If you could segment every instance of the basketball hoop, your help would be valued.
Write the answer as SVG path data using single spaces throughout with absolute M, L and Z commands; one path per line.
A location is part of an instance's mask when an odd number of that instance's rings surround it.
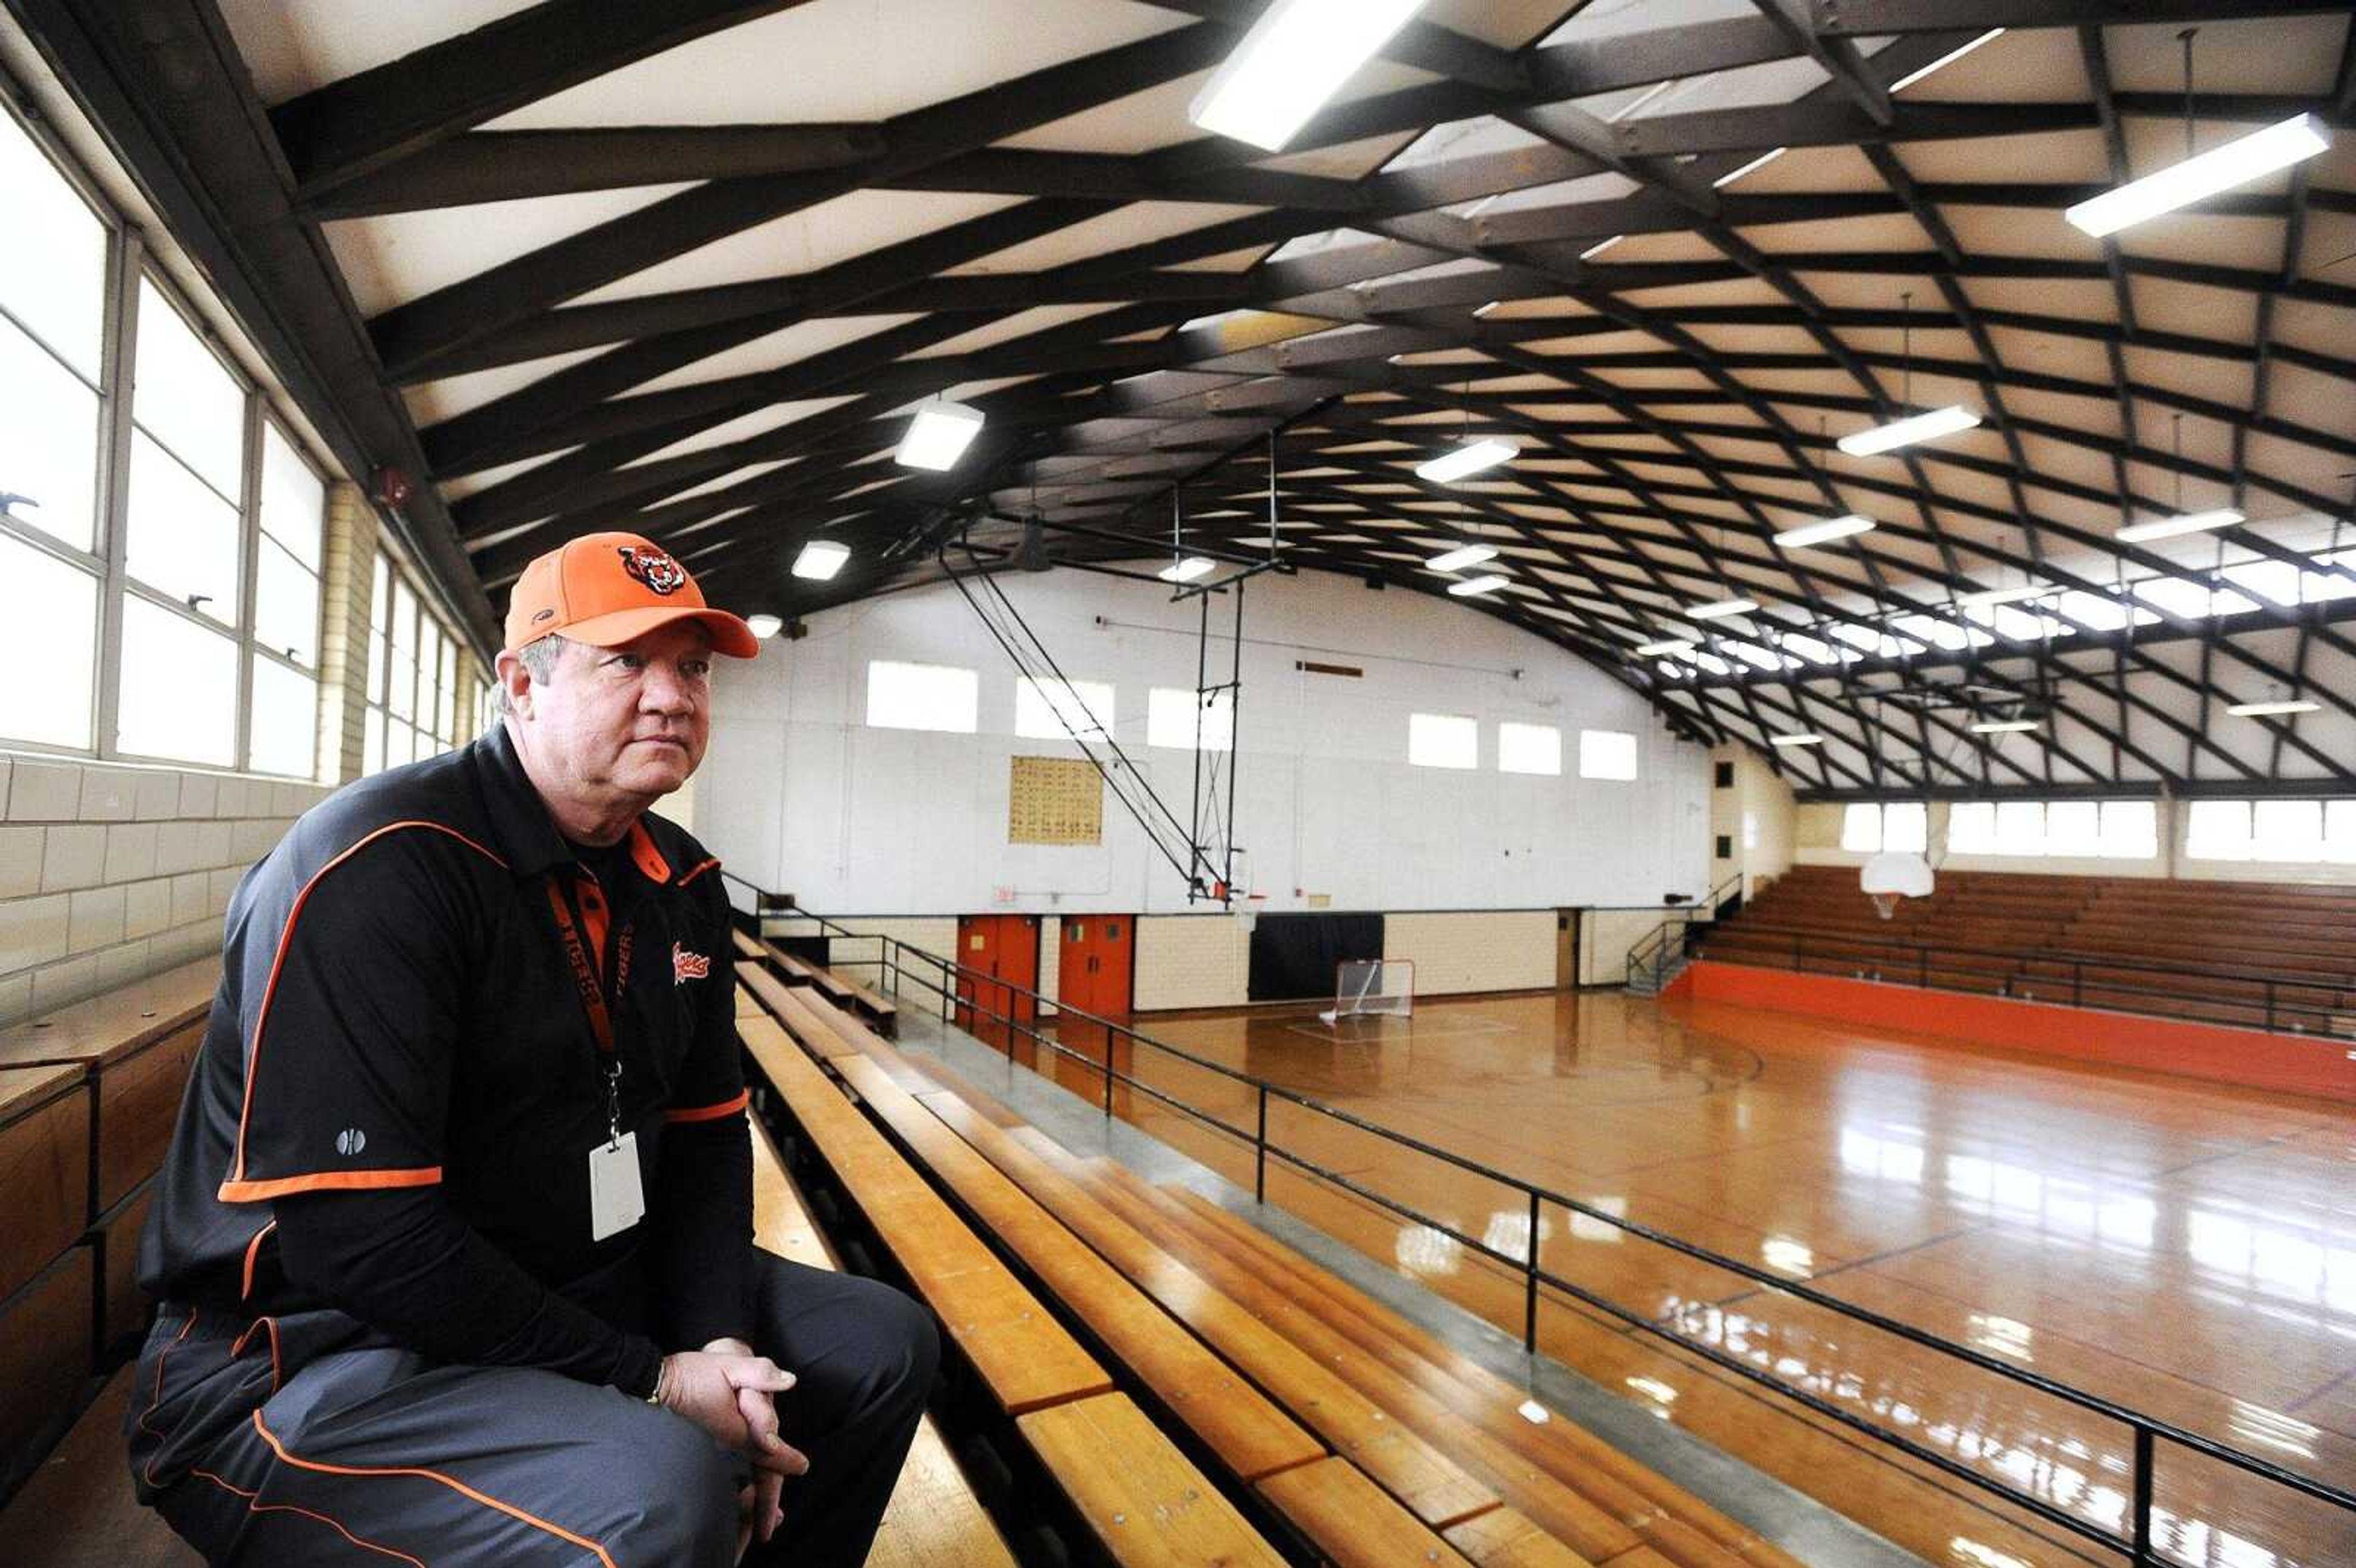
M 1904 852 L 1888 851 L 1874 855 L 1863 864 L 1860 874 L 1861 887 L 1871 901 L 1880 920 L 1892 920 L 1901 900 L 1911 897 L 1928 897 L 1933 891 L 1934 877 L 1931 867 L 1922 856 Z

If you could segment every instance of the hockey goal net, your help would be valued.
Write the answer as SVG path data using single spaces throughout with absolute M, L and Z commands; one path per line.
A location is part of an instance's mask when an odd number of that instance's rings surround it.
M 1411 960 L 1349 960 L 1337 965 L 1334 1007 L 1320 1015 L 1322 1020 L 1330 1024 L 1350 1017 L 1411 1016 L 1413 1007 L 1414 977 Z

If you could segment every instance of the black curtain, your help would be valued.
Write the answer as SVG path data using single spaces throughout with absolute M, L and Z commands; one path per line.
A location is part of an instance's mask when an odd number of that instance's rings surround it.
M 1330 999 L 1333 995 L 1337 965 L 1345 960 L 1381 959 L 1384 950 L 1384 917 L 1379 913 L 1292 912 L 1258 915 L 1250 942 L 1248 994 L 1252 1001 Z

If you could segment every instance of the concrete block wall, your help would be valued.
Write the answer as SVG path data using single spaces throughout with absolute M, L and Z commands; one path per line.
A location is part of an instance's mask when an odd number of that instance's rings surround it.
M 1133 1006 L 1139 1011 L 1245 1005 L 1248 1000 L 1249 936 L 1241 919 L 1224 915 L 1146 916 L 1137 919 Z
M 1385 916 L 1385 958 L 1412 961 L 1417 997 L 1494 991 L 1553 988 L 1556 979 L 1556 914 L 1550 910 L 1486 912 L 1398 912 Z
M 228 901 L 246 869 L 269 851 L 297 816 L 330 791 L 308 783 L 160 767 L 139 767 L 21 754 L 0 754 L 0 798 L 6 804 L 0 827 L 0 1025 L 35 1016 L 219 950 Z

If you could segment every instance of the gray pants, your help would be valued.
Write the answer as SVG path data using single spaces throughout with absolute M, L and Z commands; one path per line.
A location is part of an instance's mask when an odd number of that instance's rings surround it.
M 127 1431 L 139 1494 L 213 1564 L 596 1564 L 600 1568 L 725 1568 L 734 1560 L 738 1488 L 749 1468 L 686 1420 L 614 1391 L 539 1371 L 436 1365 L 401 1349 L 330 1349 L 310 1358 L 301 1341 L 336 1314 L 245 1321 L 166 1305 L 142 1355 Z M 756 1349 L 798 1376 L 797 1386 L 776 1399 L 782 1436 L 810 1458 L 809 1473 L 785 1483 L 783 1529 L 746 1561 L 855 1565 L 864 1560 L 934 1381 L 939 1345 L 930 1313 L 890 1286 L 760 1254 Z

